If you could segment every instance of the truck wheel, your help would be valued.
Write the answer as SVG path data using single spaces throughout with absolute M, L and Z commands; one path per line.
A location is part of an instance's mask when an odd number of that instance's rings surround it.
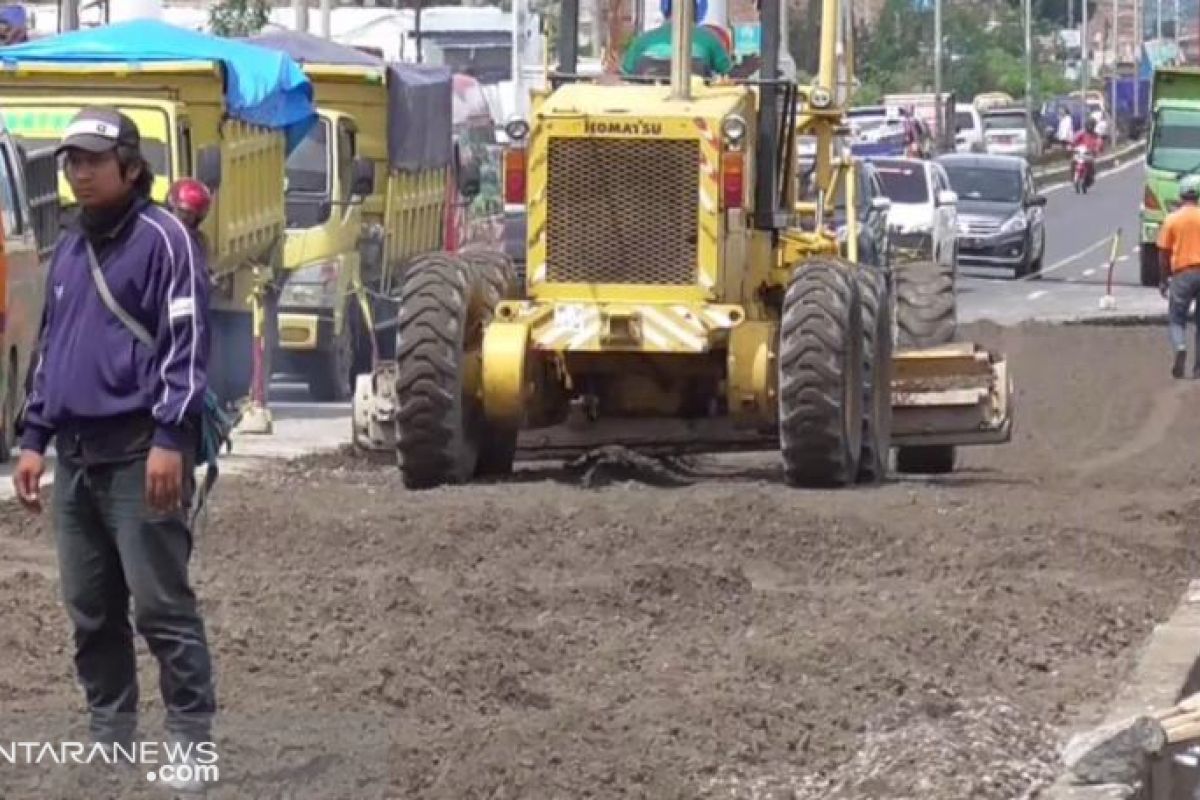
M 862 442 L 858 478 L 861 483 L 878 483 L 885 479 L 889 463 L 892 412 L 891 399 L 892 355 L 892 312 L 889 282 L 885 273 L 877 268 L 858 266 L 856 274 L 862 309 L 863 345 L 863 421 Z
M 947 267 L 934 262 L 923 261 L 899 265 L 893 272 L 897 298 L 898 348 L 903 349 L 918 349 L 937 346 L 953 340 L 957 324 L 953 266 Z
M 457 253 L 466 264 L 476 288 L 475 298 L 472 304 L 472 313 L 483 327 L 492 320 L 496 305 L 503 300 L 519 298 L 517 278 L 511 259 L 503 253 L 479 249 L 467 249 Z M 517 447 L 518 429 L 502 429 L 491 424 L 480 414 L 478 418 L 479 432 L 478 459 L 475 474 L 479 476 L 501 476 L 511 474 Z
M 1140 282 L 1143 287 L 1158 287 L 1160 280 L 1160 270 L 1158 250 L 1154 243 L 1143 242 L 1140 247 Z
M 4 391 L 4 400 L 2 426 L 0 430 L 0 463 L 8 463 L 12 456 L 12 449 L 17 445 L 16 420 L 20 405 L 18 355 L 14 350 L 10 355 L 7 376 Z
M 896 273 L 899 346 L 905 349 L 916 349 L 936 347 L 953 341 L 956 333 L 956 304 L 952 274 L 935 264 L 922 262 L 902 266 Z M 957 451 L 953 445 L 930 446 L 903 447 L 897 448 L 896 471 L 903 474 L 914 473 L 928 474 L 953 471 Z
M 353 390 L 355 359 L 355 338 L 349 309 L 347 309 L 341 332 L 335 336 L 329 348 L 313 354 L 307 369 L 306 379 L 311 399 L 317 402 L 342 402 L 349 398 Z
M 846 486 L 856 481 L 863 433 L 862 406 L 863 395 L 862 310 L 853 276 L 836 261 L 812 259 L 796 265 L 784 299 L 779 349 L 780 443 L 788 483 L 800 486 Z
M 253 373 L 253 365 L 251 348 L 252 334 L 252 322 L 250 313 L 221 310 L 215 310 L 210 313 L 211 336 L 211 357 L 208 380 L 210 387 L 224 407 L 232 406 L 248 395 Z
M 396 346 L 398 377 L 397 445 L 399 465 L 405 485 L 413 490 L 466 481 L 474 473 L 477 457 L 468 417 L 471 399 L 464 397 L 464 377 L 469 319 L 470 281 L 466 265 L 459 259 L 447 253 L 431 253 L 418 258 L 408 269 L 400 292 Z

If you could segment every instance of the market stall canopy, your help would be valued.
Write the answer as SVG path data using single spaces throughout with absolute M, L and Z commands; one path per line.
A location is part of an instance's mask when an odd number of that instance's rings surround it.
M 191 31 L 154 20 L 137 20 L 123 23 L 67 33 L 6 48 L 0 51 L 0 63 L 39 62 L 98 62 L 213 61 L 222 63 L 226 76 L 225 95 L 230 116 L 257 125 L 286 131 L 289 151 L 300 142 L 316 119 L 311 83 L 298 64 L 285 53 Z
M 300 64 L 374 67 L 385 73 L 388 92 L 388 158 L 394 168 L 412 170 L 447 166 L 453 154 L 452 134 L 452 75 L 447 67 L 390 63 L 355 48 L 341 45 L 307 33 L 287 30 L 276 30 L 246 39 L 252 45 L 281 52 Z

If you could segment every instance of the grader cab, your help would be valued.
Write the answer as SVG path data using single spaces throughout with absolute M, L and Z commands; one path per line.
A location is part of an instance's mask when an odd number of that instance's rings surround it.
M 576 74 L 578 0 L 564 0 L 557 63 L 548 91 L 536 102 L 523 141 L 528 228 L 526 285 L 520 299 L 509 291 L 496 260 L 475 253 L 472 264 L 446 257 L 413 266 L 399 306 L 397 361 L 361 383 L 355 416 L 356 440 L 371 447 L 396 447 L 406 484 L 421 488 L 511 470 L 515 458 L 566 458 L 609 444 L 654 453 L 780 449 L 789 483 L 804 486 L 840 486 L 883 479 L 895 448 L 900 469 L 933 473 L 953 469 L 955 446 L 1006 443 L 1011 431 L 1010 386 L 1004 359 L 970 343 L 950 342 L 953 325 L 930 325 L 930 309 L 953 309 L 953 284 L 936 275 L 897 277 L 878 267 L 856 265 L 855 168 L 849 153 L 834 146 L 843 136 L 852 58 L 849 9 L 838 0 L 824 0 L 820 72 L 814 86 L 800 86 L 780 76 L 781 0 L 762 0 L 760 77 L 709 81 L 692 75 L 692 4 L 675 2 L 671 80 L 634 77 L 599 81 Z M 817 138 L 813 197 L 799 197 L 795 140 L 802 135 Z M 941 331 L 926 349 L 893 352 L 897 328 Z M 829 214 L 840 189 L 846 214 L 844 237 L 832 230 Z

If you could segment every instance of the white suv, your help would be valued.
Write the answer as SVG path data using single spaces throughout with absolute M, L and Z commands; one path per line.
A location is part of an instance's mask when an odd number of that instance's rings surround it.
M 889 224 L 892 247 L 899 261 L 933 261 L 952 272 L 957 268 L 957 197 L 950 187 L 949 179 L 943 167 L 933 162 L 913 159 L 873 159 L 873 163 L 883 186 L 884 193 L 890 199 Z

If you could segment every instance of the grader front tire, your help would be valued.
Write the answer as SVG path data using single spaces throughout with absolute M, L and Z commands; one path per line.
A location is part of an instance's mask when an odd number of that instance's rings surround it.
M 398 366 L 397 446 L 399 463 L 404 483 L 409 489 L 424 489 L 467 480 L 475 470 L 476 452 L 469 435 L 468 410 L 463 393 L 464 367 L 470 293 L 469 277 L 464 262 L 451 255 L 439 253 L 421 257 L 409 267 L 400 295 L 396 351 Z
M 896 272 L 899 347 L 915 349 L 936 347 L 953 341 L 956 334 L 956 300 L 952 268 L 942 266 L 933 262 L 919 262 L 899 267 Z M 897 449 L 896 471 L 903 474 L 939 474 L 953 472 L 956 459 L 956 448 L 952 445 L 902 447 Z
M 510 259 L 504 254 L 496 251 L 467 249 L 458 253 L 466 264 L 477 289 L 472 312 L 480 324 L 484 326 L 493 319 L 496 305 L 503 300 L 515 299 L 519 296 L 516 273 Z M 478 418 L 478 458 L 474 474 L 481 477 L 505 476 L 512 473 L 518 441 L 518 429 L 502 428 L 491 424 L 479 413 Z
M 882 270 L 860 265 L 856 274 L 862 304 L 863 340 L 863 420 L 862 445 L 858 476 L 860 483 L 879 483 L 885 479 L 889 463 L 892 413 L 891 392 L 893 344 L 891 295 L 888 277 Z
M 899 265 L 894 272 L 897 300 L 898 346 L 902 349 L 921 349 L 945 344 L 955 337 L 957 322 L 953 267 L 944 266 L 935 262 L 924 261 Z
M 852 275 L 835 261 L 811 260 L 796 266 L 784 299 L 780 341 L 779 381 L 780 401 L 780 441 L 788 483 L 808 487 L 847 486 L 857 479 L 862 438 L 862 380 L 863 352 L 862 313 L 857 286 Z

